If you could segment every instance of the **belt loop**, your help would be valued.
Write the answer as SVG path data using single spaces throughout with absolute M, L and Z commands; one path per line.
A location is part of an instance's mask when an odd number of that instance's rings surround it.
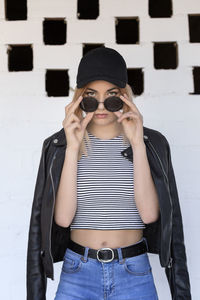
M 125 260 L 125 258 L 123 258 L 122 251 L 121 247 L 117 248 L 117 249 L 119 261 L 120 264 L 123 264 Z
M 147 248 L 147 253 L 149 251 L 148 244 L 146 237 L 143 236 L 143 240 L 145 241 Z
M 85 262 L 89 261 L 88 260 L 88 255 L 89 247 L 85 247 L 84 254 L 84 256 L 82 260 Z

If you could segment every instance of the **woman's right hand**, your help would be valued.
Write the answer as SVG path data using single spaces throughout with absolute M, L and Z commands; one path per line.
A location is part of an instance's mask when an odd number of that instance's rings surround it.
M 70 102 L 65 108 L 65 118 L 62 123 L 65 133 L 67 141 L 67 147 L 70 147 L 74 149 L 74 150 L 78 150 L 83 139 L 86 127 L 92 118 L 94 114 L 94 112 L 88 112 L 85 117 L 83 117 L 81 121 L 75 113 L 74 113 L 77 108 L 82 100 L 83 96 L 80 96 L 77 101 L 73 102 Z

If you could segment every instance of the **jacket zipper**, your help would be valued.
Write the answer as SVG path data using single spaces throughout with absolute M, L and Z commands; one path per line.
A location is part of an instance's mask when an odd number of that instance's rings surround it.
M 170 268 L 172 267 L 172 263 L 173 261 L 172 257 L 170 257 L 169 262 L 167 267 Z
M 52 174 L 52 168 L 54 160 L 55 160 L 57 151 L 56 152 L 55 154 L 54 154 L 50 168 L 50 176 L 52 184 L 53 192 L 53 206 L 51 214 L 50 230 L 49 237 L 49 251 L 52 262 L 52 266 L 53 264 L 53 259 L 51 251 L 51 230 L 52 222 L 53 214 L 55 203 L 55 190 Z
M 165 171 L 161 160 L 158 154 L 150 140 L 148 138 L 148 142 L 152 150 L 156 155 L 159 161 L 161 168 L 166 179 L 169 186 L 169 184 L 168 177 Z M 173 259 L 170 255 L 169 261 L 167 266 L 168 268 L 172 268 L 172 265 Z M 171 199 L 170 197 L 170 201 L 171 203 Z M 172 203 L 171 204 L 172 206 Z

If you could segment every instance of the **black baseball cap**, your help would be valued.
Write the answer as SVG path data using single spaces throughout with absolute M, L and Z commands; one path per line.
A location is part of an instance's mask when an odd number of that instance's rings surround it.
M 95 80 L 105 80 L 110 82 L 116 85 L 121 88 L 125 87 L 128 81 L 127 68 L 126 63 L 124 59 L 121 54 L 112 48 L 102 46 L 91 50 L 86 53 L 82 58 L 79 63 L 77 75 L 76 80 L 77 88 L 80 88 L 84 86 L 88 83 Z

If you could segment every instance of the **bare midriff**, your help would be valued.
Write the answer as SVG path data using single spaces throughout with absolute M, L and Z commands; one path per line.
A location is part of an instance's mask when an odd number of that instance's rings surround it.
M 126 247 L 135 243 L 142 239 L 143 235 L 143 229 L 132 229 L 110 230 L 104 230 L 84 229 L 72 229 L 70 238 L 75 242 L 83 246 L 95 249 L 97 249 L 105 247 L 113 248 Z

